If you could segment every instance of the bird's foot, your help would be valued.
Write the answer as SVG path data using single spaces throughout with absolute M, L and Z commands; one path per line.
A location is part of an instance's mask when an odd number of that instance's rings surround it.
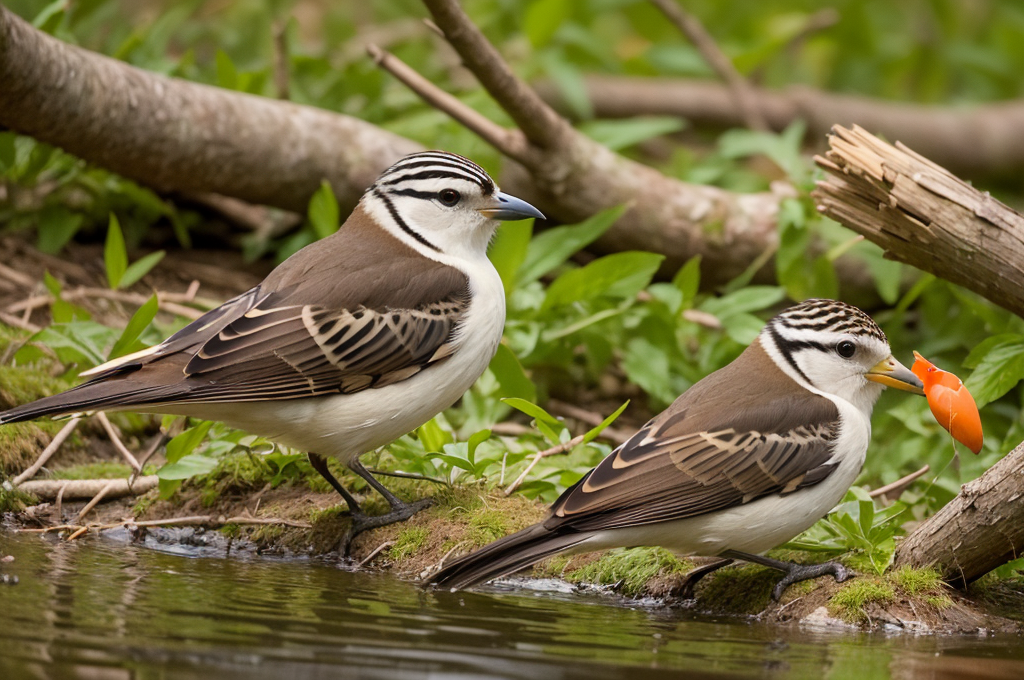
M 843 582 L 855 576 L 854 571 L 837 562 L 826 562 L 818 564 L 806 565 L 791 564 L 784 577 L 773 588 L 771 596 L 773 601 L 778 602 L 787 587 L 796 583 L 829 574 L 833 575 L 836 582 Z
M 431 506 L 435 502 L 431 497 L 411 503 L 400 501 L 393 504 L 390 511 L 382 515 L 368 515 L 359 509 L 350 513 L 351 523 L 342 541 L 343 553 L 348 554 L 351 542 L 358 534 L 368 530 L 382 527 L 409 519 L 415 514 Z

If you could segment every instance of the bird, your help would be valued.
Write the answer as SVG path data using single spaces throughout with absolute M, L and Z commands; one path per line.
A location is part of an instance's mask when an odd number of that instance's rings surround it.
M 365 192 L 351 214 L 335 233 L 302 249 L 281 263 L 259 284 L 200 317 L 159 344 L 107 362 L 81 374 L 87 381 L 69 390 L 0 413 L 0 424 L 89 411 L 127 411 L 179 415 L 219 421 L 307 453 L 311 464 L 345 500 L 353 517 L 349 535 L 406 519 L 430 503 L 428 499 L 412 504 L 401 501 L 367 471 L 358 456 L 396 440 L 455 403 L 486 369 L 501 340 L 505 318 L 504 289 L 500 278 L 486 253 L 499 221 L 544 216 L 528 202 L 504 193 L 481 167 L 465 157 L 438 150 L 407 155 L 385 171 Z M 328 469 L 326 457 L 336 457 L 386 499 L 391 508 L 385 515 L 368 516 Z
M 786 309 L 768 321 L 753 342 L 734 361 L 698 381 L 565 492 L 551 505 L 547 519 L 447 564 L 425 580 L 427 588 L 459 590 L 515 572 L 558 553 L 579 553 L 618 547 L 661 546 L 682 555 L 721 558 L 692 572 L 684 585 L 688 597 L 697 579 L 737 559 L 769 566 L 785 573 L 771 593 L 776 602 L 790 584 L 830 573 L 840 582 L 854 575 L 838 561 L 803 566 L 766 557 L 763 553 L 795 537 L 828 513 L 850 488 L 864 463 L 871 432 L 870 415 L 885 386 L 923 395 L 922 382 L 894 358 L 884 333 L 866 313 L 846 303 L 825 299 L 810 299 Z

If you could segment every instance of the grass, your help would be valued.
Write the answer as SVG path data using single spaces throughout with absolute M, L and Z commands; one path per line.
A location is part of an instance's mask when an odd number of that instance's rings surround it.
M 692 564 L 680 559 L 670 552 L 661 548 L 635 548 L 612 550 L 593 562 L 573 571 L 566 575 L 567 580 L 577 583 L 595 583 L 605 585 L 616 585 L 618 590 L 628 596 L 634 596 L 643 592 L 649 581 L 656 577 L 674 574 L 684 574 L 692 568 Z

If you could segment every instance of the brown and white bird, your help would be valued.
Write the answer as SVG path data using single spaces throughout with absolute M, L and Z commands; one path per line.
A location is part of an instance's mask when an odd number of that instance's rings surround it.
M 310 460 L 347 502 L 354 518 L 353 533 L 407 518 L 426 503 L 410 505 L 399 500 L 365 470 L 357 457 L 408 433 L 457 401 L 484 371 L 500 343 L 506 314 L 502 282 L 485 253 L 498 221 L 544 216 L 530 204 L 501 192 L 484 170 L 469 160 L 450 153 L 434 151 L 406 156 L 379 177 L 336 233 L 297 252 L 271 272 L 262 283 L 208 313 L 158 345 L 106 363 L 82 374 L 89 381 L 68 391 L 0 413 L 0 424 L 84 411 L 115 410 L 182 415 L 219 421 L 309 453 Z M 390 513 L 369 518 L 327 469 L 325 455 L 338 458 L 389 500 Z
M 812 298 L 771 318 L 755 341 L 735 361 L 699 381 L 555 501 L 546 520 L 446 565 L 427 580 L 429 584 L 456 590 L 512 573 L 559 552 L 579 553 L 615 547 L 662 546 L 684 555 L 719 556 L 725 558 L 695 573 L 689 583 L 734 559 L 760 563 L 786 572 L 772 593 L 776 601 L 789 584 L 830 573 L 840 582 L 852 574 L 837 562 L 802 566 L 767 558 L 760 555 L 805 531 L 838 503 L 862 469 L 870 437 L 870 412 L 885 385 L 922 395 L 922 382 L 893 358 L 884 333 L 865 312 L 841 302 Z

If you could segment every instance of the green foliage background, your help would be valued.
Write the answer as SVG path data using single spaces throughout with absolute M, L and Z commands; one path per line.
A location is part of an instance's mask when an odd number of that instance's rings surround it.
M 981 405 L 987 441 L 980 457 L 967 455 L 951 466 L 955 445 L 929 414 L 924 400 L 886 393 L 875 410 L 873 441 L 860 483 L 878 487 L 929 463 L 934 471 L 905 494 L 902 511 L 872 513 L 861 496 L 851 496 L 843 513 L 805 538 L 800 547 L 861 548 L 873 566 L 886 562 L 896 525 L 933 512 L 1024 438 L 1020 381 L 1024 374 L 1024 322 L 961 288 L 883 260 L 879 250 L 816 213 L 807 195 L 818 175 L 800 149 L 800 123 L 778 136 L 739 130 L 695 136 L 708 145 L 669 143 L 670 154 L 653 161 L 639 147 L 641 141 L 687 128 L 686 121 L 661 118 L 595 121 L 581 86 L 586 73 L 713 77 L 696 50 L 650 4 L 636 0 L 466 0 L 464 8 L 522 76 L 554 80 L 566 98 L 581 130 L 614 148 L 682 179 L 743 192 L 766 189 L 772 179 L 747 159 L 762 153 L 777 162 L 801 194 L 782 203 L 776 286 L 750 285 L 752 270 L 718 291 L 700 291 L 698 261 L 691 261 L 669 281 L 653 280 L 662 256 L 643 252 L 620 253 L 584 263 L 571 257 L 611 225 L 615 211 L 536 234 L 524 223 L 504 224 L 491 251 L 510 299 L 506 341 L 490 370 L 458 406 L 379 455 L 378 465 L 461 483 L 508 484 L 533 451 L 566 442 L 572 437 L 557 420 L 535 412 L 535 433 L 495 437 L 488 428 L 513 414 L 507 396 L 543 405 L 549 394 L 598 406 L 606 416 L 629 396 L 634 408 L 656 413 L 695 381 L 733 359 L 754 337 L 766 318 L 790 301 L 813 296 L 843 297 L 832 263 L 843 252 L 865 259 L 884 305 L 873 311 L 900 360 L 910 363 L 912 348 L 965 378 Z M 498 177 L 503 162 L 495 151 L 376 68 L 363 52 L 358 40 L 371 38 L 472 107 L 504 125 L 511 122 L 420 22 L 426 10 L 413 0 L 360 3 L 167 0 L 143 3 L 91 0 L 47 3 L 17 0 L 7 6 L 61 39 L 152 71 L 273 97 L 274 25 L 285 26 L 291 100 L 354 115 L 430 146 L 469 155 Z M 837 25 L 792 42 L 821 3 L 808 0 L 687 1 L 685 7 L 700 17 L 741 72 L 770 88 L 801 84 L 838 92 L 950 106 L 1020 97 L 1024 88 L 1024 6 L 1011 0 L 849 0 L 831 3 L 841 17 Z M 109 224 L 120 224 L 124 241 L 106 259 L 114 287 L 133 266 L 122 253 L 145 242 L 152 229 L 170 227 L 183 248 L 204 231 L 200 216 L 151 191 L 27 138 L 0 132 L 0 174 L 8 196 L 0 205 L 3 230 L 34 230 L 40 249 L 58 254 L 71 238 L 104 238 Z M 14 357 L 22 363 L 40 359 L 39 342 L 50 346 L 73 372 L 106 357 L 120 335 L 89 320 L 82 310 L 57 302 L 52 326 Z M 590 442 L 539 464 L 522 490 L 549 500 L 608 452 L 608 445 Z M 308 223 L 282 240 L 246 242 L 247 257 L 283 257 L 332 230 L 341 216 L 327 186 L 312 199 Z M 217 452 L 256 442 L 214 428 L 212 443 L 179 442 L 165 491 L 185 477 L 214 469 Z M 148 310 L 117 347 L 118 353 L 154 340 L 172 328 L 153 328 Z M 1018 203 L 1021 185 L 994 186 L 1005 200 Z M 302 460 L 278 458 L 278 482 Z M 809 248 L 815 235 L 830 246 L 824 254 Z M 712 315 L 720 327 L 702 325 L 696 312 Z

